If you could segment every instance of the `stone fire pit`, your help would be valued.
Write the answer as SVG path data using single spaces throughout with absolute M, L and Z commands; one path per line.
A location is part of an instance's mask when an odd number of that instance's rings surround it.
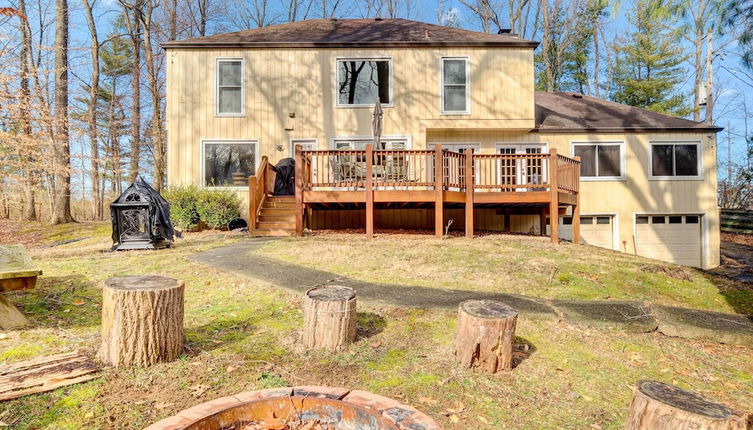
M 255 423 L 272 428 L 280 428 L 287 422 L 299 419 L 304 422 L 316 420 L 323 425 L 330 425 L 339 430 L 440 430 L 432 419 L 412 407 L 404 405 L 392 399 L 362 391 L 352 391 L 342 388 L 303 386 L 299 387 L 269 389 L 242 393 L 217 399 L 195 406 L 149 426 L 144 430 L 218 430 L 243 428 L 244 424 Z

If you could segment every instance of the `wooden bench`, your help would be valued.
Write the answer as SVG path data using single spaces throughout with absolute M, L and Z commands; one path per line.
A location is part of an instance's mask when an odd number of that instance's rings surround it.
M 43 273 L 35 264 L 25 249 L 22 245 L 0 245 L 0 328 L 5 329 L 15 328 L 25 326 L 29 324 L 28 320 L 22 315 L 20 311 L 7 300 L 1 292 L 35 288 L 38 276 Z

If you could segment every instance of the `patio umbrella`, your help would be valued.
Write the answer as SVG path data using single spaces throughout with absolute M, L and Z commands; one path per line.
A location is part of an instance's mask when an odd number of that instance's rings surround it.
M 374 109 L 372 125 L 373 125 L 374 147 L 376 149 L 382 149 L 380 140 L 382 132 L 382 121 L 383 113 L 380 101 L 377 95 Z

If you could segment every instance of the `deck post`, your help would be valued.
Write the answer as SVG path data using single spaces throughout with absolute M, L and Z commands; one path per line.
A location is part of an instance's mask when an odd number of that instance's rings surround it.
M 296 237 L 303 237 L 303 221 L 304 213 L 303 190 L 303 163 L 304 163 L 301 145 L 295 145 L 294 153 L 295 163 L 295 225 Z
M 473 159 L 473 149 L 469 148 L 465 153 L 465 189 L 466 193 L 465 198 L 465 232 L 466 238 L 473 238 L 474 234 L 474 189 L 475 181 L 473 169 L 474 164 Z
M 559 234 L 558 230 L 559 218 L 558 183 L 557 150 L 553 147 L 550 151 L 549 168 L 549 182 L 551 194 L 550 195 L 550 208 L 549 212 L 550 216 L 550 233 L 551 241 L 554 245 L 559 243 Z
M 434 186 L 435 190 L 435 236 L 441 239 L 444 235 L 443 228 L 444 228 L 443 203 L 443 151 L 440 144 L 435 144 L 435 153 L 434 158 L 435 164 L 434 168 L 435 184 Z
M 573 210 L 572 235 L 572 243 L 576 244 L 580 244 L 580 214 L 579 191 L 579 167 L 580 157 L 576 155 L 575 160 L 579 163 L 573 165 L 569 168 L 573 169 L 572 176 L 575 180 L 576 189 L 575 196 L 576 202 L 573 206 Z
M 257 182 L 257 178 L 254 176 L 250 176 L 248 179 L 249 193 L 248 197 L 249 201 L 248 210 L 248 233 L 251 234 L 254 232 L 256 224 L 256 215 L 258 211 L 256 204 Z
M 511 212 L 510 208 L 505 208 L 504 211 L 504 232 L 506 233 L 510 233 L 511 231 Z
M 365 211 L 365 221 L 366 235 L 367 239 L 373 238 L 374 228 L 374 205 L 373 182 L 373 164 L 374 160 L 372 144 L 366 144 L 366 182 Z

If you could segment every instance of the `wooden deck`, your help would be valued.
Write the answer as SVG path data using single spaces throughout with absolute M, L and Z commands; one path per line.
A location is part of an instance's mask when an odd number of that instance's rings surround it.
M 559 214 L 564 207 L 572 206 L 573 222 L 573 242 L 579 242 L 579 184 L 580 160 L 559 155 L 555 150 L 542 154 L 475 154 L 471 151 L 462 153 L 445 150 L 438 146 L 433 150 L 373 150 L 370 144 L 363 150 L 328 150 L 306 151 L 296 146 L 295 234 L 299 236 L 303 234 L 306 209 L 313 207 L 341 207 L 356 205 L 365 208 L 366 237 L 373 237 L 375 204 L 393 204 L 434 207 L 434 233 L 440 238 L 444 233 L 443 213 L 446 206 L 465 207 L 465 236 L 474 237 L 474 208 L 485 206 L 526 206 L 540 213 L 542 222 L 546 214 Z M 269 180 L 268 165 L 264 159 L 258 176 L 250 181 L 250 214 L 257 214 L 267 193 Z M 550 234 L 553 242 L 558 242 L 558 222 L 551 222 Z

